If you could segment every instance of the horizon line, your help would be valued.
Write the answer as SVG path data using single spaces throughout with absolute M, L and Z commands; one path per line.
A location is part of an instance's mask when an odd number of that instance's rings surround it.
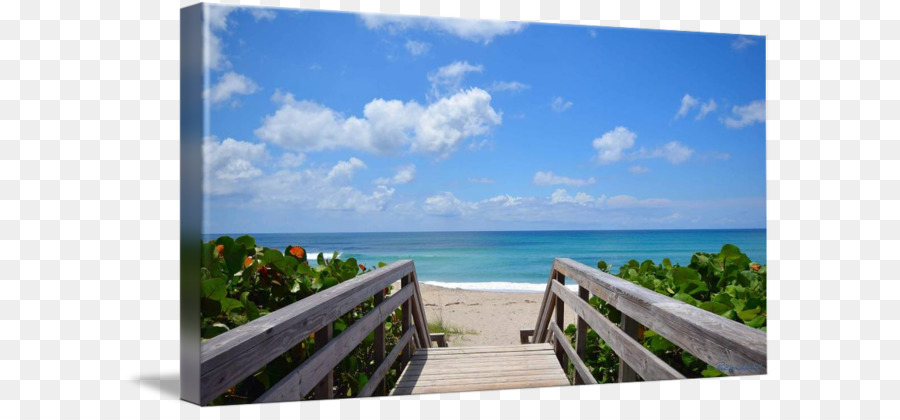
M 287 235 L 308 234 L 385 234 L 408 233 L 512 233 L 535 232 L 657 232 L 702 231 L 766 231 L 766 227 L 759 228 L 700 228 L 646 229 L 548 229 L 526 230 L 442 230 L 429 231 L 425 230 L 419 231 L 358 231 L 304 232 L 242 232 L 244 233 L 230 232 L 202 233 L 200 235 L 257 235 L 262 234 L 266 235 L 275 234 Z

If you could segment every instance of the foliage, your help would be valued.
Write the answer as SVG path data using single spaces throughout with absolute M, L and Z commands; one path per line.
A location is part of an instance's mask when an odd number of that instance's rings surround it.
M 454 324 L 445 321 L 441 314 L 436 315 L 438 316 L 433 316 L 428 322 L 427 328 L 430 333 L 444 333 L 446 338 L 450 338 L 451 335 L 460 336 L 470 334 L 478 334 L 478 332 L 474 330 L 466 329 L 460 327 Z
M 321 252 L 316 258 L 314 267 L 308 262 L 305 248 L 289 245 L 284 251 L 258 246 L 251 236 L 242 236 L 236 239 L 224 236 L 202 244 L 201 291 L 201 332 L 203 341 L 211 338 L 373 269 L 360 264 L 354 259 L 341 260 L 336 253 L 328 260 Z M 251 402 L 289 373 L 315 352 L 315 333 L 213 400 L 212 405 L 235 404 Z M 374 333 L 369 336 L 336 367 L 334 373 L 335 397 L 355 396 L 367 382 L 374 369 Z M 369 298 L 333 323 L 333 335 L 338 335 L 374 307 L 374 298 Z M 386 345 L 389 349 L 400 338 L 399 308 L 386 321 Z M 389 384 L 396 380 L 397 372 L 392 370 L 387 377 Z
M 649 260 L 640 263 L 632 259 L 620 267 L 617 276 L 633 283 L 756 329 L 766 330 L 766 266 L 752 261 L 736 245 L 725 244 L 719 253 L 694 253 L 688 266 L 683 267 L 664 259 L 658 265 Z M 652 330 L 645 330 L 641 327 L 638 338 L 645 347 L 687 377 L 711 377 L 724 375 L 719 370 L 678 347 Z M 588 334 L 585 362 L 599 383 L 617 382 L 619 359 L 592 329 Z M 617 325 L 621 323 L 621 313 L 616 308 L 599 298 L 591 297 L 589 304 Z M 576 327 L 570 324 L 564 333 L 574 342 Z M 602 271 L 609 272 L 609 265 L 601 260 L 597 266 Z

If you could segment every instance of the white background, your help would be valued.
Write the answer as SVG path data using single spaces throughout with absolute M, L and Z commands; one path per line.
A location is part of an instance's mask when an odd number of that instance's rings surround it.
M 164 418 L 372 418 L 447 419 L 542 418 L 547 419 L 606 418 L 887 418 L 900 416 L 900 285 L 900 23 L 900 1 L 804 1 L 536 1 L 265 1 L 276 6 L 767 35 L 769 357 L 768 376 L 436 395 L 413 397 L 256 405 L 237 408 L 200 408 L 178 400 L 179 94 L 179 8 L 190 3 L 7 0 L 0 4 L 0 418 Z

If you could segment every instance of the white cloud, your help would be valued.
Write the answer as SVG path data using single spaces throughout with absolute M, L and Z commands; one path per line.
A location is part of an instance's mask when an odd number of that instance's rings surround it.
M 249 78 L 243 75 L 230 71 L 221 76 L 215 85 L 203 93 L 212 104 L 218 104 L 229 100 L 235 95 L 248 95 L 254 93 L 259 90 L 259 86 Z
M 367 167 L 363 160 L 352 157 L 345 161 L 340 161 L 330 167 L 326 166 L 314 167 L 300 171 L 284 169 L 269 175 L 258 178 L 253 184 L 256 195 L 253 201 L 257 206 L 267 206 L 277 203 L 286 204 L 301 209 L 336 210 L 363 212 L 378 212 L 384 210 L 396 190 L 382 185 L 377 186 L 369 193 L 365 193 L 349 185 L 356 173 Z
M 694 152 L 694 150 L 677 141 L 671 141 L 657 148 L 650 151 L 648 151 L 642 148 L 639 154 L 639 157 L 644 158 L 663 158 L 674 164 L 682 163 L 690 159 Z
M 414 56 L 418 56 L 422 55 L 426 53 L 430 50 L 431 44 L 421 41 L 407 40 L 405 47 L 410 54 Z
M 565 111 L 573 106 L 573 103 L 570 101 L 566 101 L 561 97 L 556 97 L 551 104 L 552 109 L 556 112 L 560 113 Z
M 550 195 L 550 204 L 557 204 L 566 203 L 575 204 L 583 206 L 597 206 L 602 205 L 606 198 L 605 196 L 595 197 L 583 192 L 579 192 L 573 196 L 568 194 L 565 189 L 557 189 Z
M 250 184 L 264 172 L 257 166 L 266 161 L 267 155 L 264 144 L 260 144 L 227 138 L 220 142 L 215 136 L 204 137 L 203 146 L 204 182 L 204 191 L 211 195 L 222 195 L 247 191 L 251 189 Z
M 691 109 L 698 105 L 699 101 L 695 98 L 688 94 L 685 94 L 681 101 L 681 105 L 679 109 L 674 118 L 674 119 L 678 119 L 686 116 Z
M 510 207 L 515 206 L 523 202 L 523 197 L 515 197 L 508 194 L 501 194 L 493 197 L 482 201 L 480 204 L 485 205 L 492 205 L 504 207 Z
M 204 4 L 204 14 L 205 24 L 203 30 L 206 42 L 204 50 L 205 57 L 204 64 L 209 70 L 223 70 L 231 67 L 231 63 L 222 51 L 224 45 L 220 37 L 221 33 L 227 31 L 229 26 L 229 15 L 236 10 L 244 10 L 251 14 L 257 22 L 261 20 L 271 20 L 275 18 L 276 14 L 274 10 L 256 7 L 244 8 L 236 6 L 212 4 Z
M 255 21 L 266 20 L 271 20 L 275 19 L 276 15 L 275 11 L 271 9 L 260 7 L 248 7 L 246 10 L 252 15 Z
M 229 67 L 230 63 L 222 52 L 222 42 L 218 35 L 218 33 L 226 30 L 228 25 L 228 16 L 234 9 L 234 7 L 209 4 L 204 4 L 204 10 L 205 24 L 203 29 L 206 41 L 204 50 L 205 58 L 204 62 L 207 67 L 212 70 L 217 70 Z
M 699 112 L 696 117 L 696 120 L 700 120 L 710 113 L 716 111 L 717 108 L 717 104 L 714 99 L 710 98 L 706 103 L 701 104 Z
M 331 168 L 324 181 L 331 182 L 346 183 L 352 180 L 354 173 L 359 170 L 366 168 L 366 164 L 361 160 L 352 156 L 348 161 L 340 161 Z
M 370 194 L 366 194 L 354 188 L 347 186 L 340 187 L 335 190 L 331 190 L 320 198 L 315 207 L 324 210 L 341 210 L 361 212 L 375 212 L 384 210 L 386 204 L 393 196 L 395 189 L 381 185 L 376 187 L 374 191 Z
M 272 99 L 282 105 L 274 114 L 265 117 L 262 124 L 254 133 L 259 138 L 287 148 L 303 152 L 343 148 L 375 152 L 388 152 L 397 150 L 408 145 L 410 150 L 433 155 L 439 159 L 448 157 L 466 139 L 487 133 L 492 126 L 501 125 L 502 117 L 490 106 L 491 96 L 479 88 L 472 88 L 423 106 L 414 101 L 407 101 L 375 99 L 364 107 L 362 119 L 354 116 L 345 117 L 336 111 L 312 101 L 295 99 L 292 94 L 275 93 Z
M 459 91 L 462 81 L 468 73 L 478 72 L 479 73 L 483 71 L 483 65 L 472 65 L 465 61 L 457 61 L 442 67 L 431 73 L 429 73 L 427 77 L 432 86 L 432 96 L 439 97 Z
M 388 185 L 386 184 L 400 185 L 407 184 L 415 179 L 415 172 L 416 168 L 415 164 L 409 164 L 397 168 L 394 176 L 390 178 L 378 178 L 373 181 L 377 184 Z
M 733 40 L 731 46 L 735 50 L 742 50 L 748 47 L 757 43 L 757 41 L 749 37 L 745 36 L 739 36 Z
M 473 151 L 478 151 L 486 148 L 493 149 L 493 143 L 488 139 L 483 139 L 479 140 L 473 140 L 467 145 L 468 150 Z
M 608 198 L 606 201 L 606 205 L 610 208 L 616 209 L 629 208 L 643 208 L 662 207 L 672 204 L 671 200 L 655 198 L 645 199 L 639 199 L 633 196 L 627 195 L 618 195 Z
M 475 207 L 472 203 L 465 202 L 459 199 L 449 192 L 444 192 L 427 198 L 422 209 L 428 214 L 440 216 L 458 216 Z
M 598 151 L 597 160 L 602 164 L 607 164 L 621 160 L 624 156 L 624 151 L 633 147 L 636 139 L 636 134 L 624 127 L 620 126 L 593 140 L 593 147 Z
M 758 100 L 742 106 L 734 106 L 732 109 L 732 116 L 726 117 L 723 121 L 727 128 L 742 128 L 757 123 L 765 122 L 765 104 L 764 100 Z
M 480 184 L 495 184 L 497 181 L 493 179 L 484 177 L 479 177 L 481 178 L 470 178 L 467 180 L 471 183 Z
M 639 165 L 636 165 L 629 167 L 629 172 L 633 174 L 641 174 L 646 173 L 650 171 L 650 169 L 644 166 Z
M 493 92 L 502 92 L 506 91 L 513 92 L 517 92 L 531 88 L 526 84 L 516 81 L 496 81 L 486 90 Z
M 368 29 L 385 29 L 391 32 L 397 33 L 413 29 L 443 32 L 466 40 L 488 44 L 496 37 L 520 32 L 526 25 L 519 22 L 510 22 L 483 20 L 472 20 L 449 18 L 435 18 L 369 14 L 365 14 L 360 16 Z
M 551 171 L 543 172 L 542 170 L 535 173 L 533 180 L 533 184 L 540 186 L 560 185 L 571 186 L 584 186 L 594 184 L 596 180 L 592 177 L 586 179 L 572 178 L 555 174 Z
M 283 152 L 279 160 L 279 166 L 286 168 L 296 168 L 302 165 L 305 161 L 305 155 L 299 153 Z

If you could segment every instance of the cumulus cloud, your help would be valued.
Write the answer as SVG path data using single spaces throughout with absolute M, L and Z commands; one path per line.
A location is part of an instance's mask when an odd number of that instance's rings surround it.
M 283 168 L 296 168 L 300 166 L 304 163 L 306 159 L 305 155 L 299 153 L 283 152 L 279 160 L 279 166 Z
M 517 92 L 531 88 L 526 84 L 516 81 L 494 81 L 487 91 L 496 92 Z
M 465 40 L 482 43 L 488 45 L 495 37 L 517 33 L 524 29 L 525 24 L 518 22 L 510 22 L 483 20 L 473 20 L 449 18 L 435 18 L 370 14 L 365 14 L 360 16 L 368 29 L 383 29 L 393 33 L 398 33 L 410 30 L 420 30 L 441 32 L 452 35 Z
M 204 138 L 203 147 L 204 179 L 204 191 L 211 195 L 222 195 L 249 190 L 249 183 L 259 177 L 263 173 L 259 166 L 267 157 L 265 145 L 227 138 L 220 142 L 214 135 Z
M 271 9 L 259 7 L 250 7 L 246 9 L 253 17 L 255 21 L 266 20 L 271 20 L 275 19 L 276 15 L 275 11 Z
M 232 65 L 223 52 L 224 45 L 221 39 L 220 34 L 228 30 L 230 23 L 229 16 L 233 11 L 240 10 L 245 10 L 251 14 L 256 21 L 274 19 L 276 15 L 274 11 L 270 9 L 253 7 L 249 8 L 244 8 L 226 5 L 208 4 L 204 4 L 204 14 L 205 24 L 203 29 L 206 41 L 205 56 L 205 65 L 212 70 L 221 70 L 229 68 Z
M 414 180 L 416 168 L 415 164 L 409 164 L 397 168 L 393 177 L 388 178 L 384 177 L 373 180 L 377 184 L 381 184 L 386 185 L 390 184 L 395 185 L 401 185 L 406 184 Z
M 458 92 L 460 89 L 462 81 L 468 73 L 478 72 L 479 73 L 483 71 L 483 65 L 472 65 L 465 61 L 457 61 L 439 68 L 435 72 L 429 73 L 427 77 L 432 86 L 432 90 L 431 94 L 435 97 L 439 97 Z
M 254 93 L 259 90 L 259 86 L 249 78 L 243 75 L 230 71 L 223 74 L 215 84 L 204 92 L 205 97 L 213 104 L 217 104 L 228 101 L 235 95 L 248 95 Z
M 633 174 L 641 174 L 646 173 L 650 171 L 650 169 L 644 166 L 638 165 L 634 165 L 630 167 L 629 168 L 629 172 Z
M 358 158 L 352 157 L 347 160 L 338 162 L 331 166 L 318 166 L 299 171 L 287 169 L 283 169 L 269 175 L 258 178 L 254 185 L 256 195 L 252 200 L 259 205 L 268 205 L 272 203 L 282 203 L 299 208 L 364 212 L 376 212 L 384 210 L 396 190 L 383 185 L 376 186 L 371 192 L 366 193 L 349 185 L 358 172 L 366 168 L 366 164 Z
M 734 50 L 743 50 L 750 46 L 754 45 L 758 42 L 752 38 L 745 36 L 739 36 L 732 41 L 731 46 Z
M 613 130 L 603 134 L 602 136 L 593 140 L 593 146 L 598 152 L 597 159 L 599 163 L 604 164 L 612 163 L 621 160 L 624 156 L 624 151 L 633 147 L 635 143 L 636 134 L 624 127 L 620 126 Z
M 690 110 L 698 105 L 699 101 L 695 98 L 688 94 L 685 94 L 681 101 L 681 105 L 679 109 L 674 118 L 674 119 L 678 119 L 686 116 Z
M 234 9 L 234 7 L 209 4 L 204 4 L 204 12 L 205 24 L 203 29 L 206 41 L 206 45 L 204 50 L 205 56 L 205 65 L 212 70 L 217 70 L 229 67 L 230 63 L 222 52 L 223 45 L 218 33 L 227 30 L 228 24 L 228 16 Z
M 422 55 L 426 53 L 430 50 L 431 44 L 421 41 L 411 40 L 407 40 L 405 47 L 410 54 L 414 56 L 418 56 Z
M 586 179 L 572 178 L 555 174 L 551 171 L 539 171 L 534 174 L 533 181 L 534 184 L 540 186 L 562 185 L 569 186 L 581 186 L 590 185 L 595 183 L 595 178 L 591 177 Z
M 453 194 L 449 192 L 445 192 L 426 198 L 423 209 L 427 214 L 439 216 L 457 216 L 461 215 L 466 211 L 474 208 L 472 203 L 465 202 L 459 199 Z
M 493 179 L 485 177 L 481 177 L 479 178 L 470 178 L 467 180 L 471 183 L 480 184 L 495 184 L 497 181 Z
M 343 148 L 375 152 L 390 152 L 408 146 L 409 150 L 432 155 L 439 159 L 448 157 L 466 139 L 487 133 L 492 126 L 501 124 L 501 115 L 490 106 L 491 95 L 476 87 L 438 100 L 425 106 L 414 101 L 404 102 L 397 100 L 376 99 L 365 105 L 362 117 L 346 117 L 334 110 L 309 100 L 296 100 L 292 94 L 275 93 L 273 100 L 281 106 L 274 114 L 265 117 L 261 126 L 254 131 L 257 137 L 283 147 L 303 152 Z
M 758 100 L 742 106 L 734 106 L 732 109 L 732 115 L 723 119 L 723 121 L 726 127 L 735 129 L 745 127 L 757 123 L 765 122 L 765 104 L 764 100 Z
M 565 189 L 557 189 L 550 195 L 550 204 L 557 204 L 566 203 L 575 204 L 583 206 L 597 206 L 602 205 L 606 198 L 605 196 L 595 197 L 589 194 L 583 192 L 579 192 L 573 196 L 568 194 Z
M 616 195 L 618 196 L 609 197 L 606 201 L 606 205 L 610 208 L 616 209 L 627 208 L 642 208 L 661 207 L 672 204 L 672 200 L 659 198 L 641 199 L 628 195 Z
M 674 164 L 682 163 L 690 159 L 694 152 L 694 150 L 677 141 L 671 141 L 659 147 L 651 150 L 641 149 L 639 156 L 643 158 L 663 158 Z
M 704 103 L 700 106 L 700 110 L 696 117 L 696 120 L 700 120 L 710 113 L 714 112 L 717 108 L 717 104 L 714 99 L 710 98 L 706 103 Z
M 570 101 L 566 101 L 561 97 L 556 97 L 551 103 L 551 108 L 556 112 L 560 113 L 565 111 L 573 106 L 573 103 Z

